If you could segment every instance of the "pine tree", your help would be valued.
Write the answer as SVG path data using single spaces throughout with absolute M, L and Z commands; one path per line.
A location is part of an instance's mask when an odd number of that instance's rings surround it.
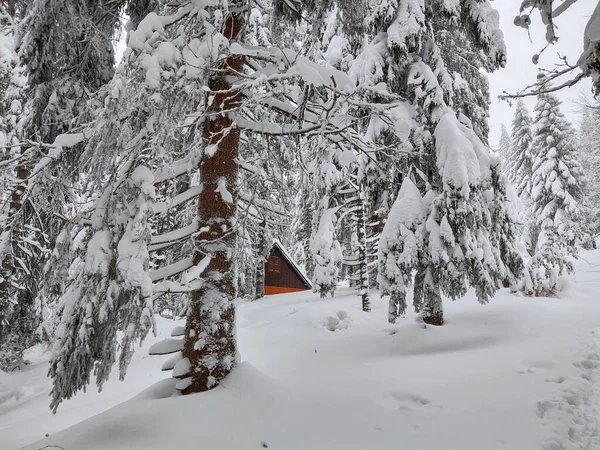
M 240 286 L 253 283 L 254 266 L 246 283 L 237 282 L 238 268 L 245 272 L 259 251 L 239 252 L 242 241 L 261 234 L 250 215 L 270 220 L 269 214 L 285 215 L 286 209 L 275 204 L 283 195 L 272 195 L 269 186 L 287 182 L 281 173 L 270 172 L 277 181 L 264 184 L 266 198 L 256 198 L 246 189 L 253 184 L 238 169 L 257 175 L 272 169 L 261 151 L 252 152 L 252 147 L 290 136 L 304 139 L 320 149 L 327 149 L 321 169 L 327 170 L 329 162 L 368 148 L 352 129 L 356 108 L 348 99 L 355 95 L 355 86 L 345 73 L 321 65 L 288 49 L 247 45 L 247 41 L 264 44 L 259 17 L 243 0 L 234 8 L 226 2 L 201 5 L 193 1 L 176 4 L 166 2 L 148 15 L 128 35 L 128 48 L 111 82 L 100 90 L 92 112 L 95 122 L 80 160 L 87 207 L 78 213 L 90 222 L 93 231 L 86 239 L 85 265 L 73 261 L 70 268 L 73 280 L 60 300 L 61 321 L 50 370 L 54 379 L 52 408 L 88 384 L 94 371 L 99 388 L 107 377 L 113 362 L 118 359 L 123 378 L 133 349 L 132 339 L 142 339 L 152 327 L 147 318 L 152 315 L 155 300 L 166 294 L 190 294 L 185 330 L 175 330 L 176 338 L 151 346 L 151 354 L 177 353 L 168 365 L 184 394 L 212 389 L 235 365 L 237 358 L 234 302 Z M 130 228 L 143 230 L 136 273 L 121 270 L 120 260 L 132 260 Z M 148 169 L 142 185 L 151 184 L 155 192 L 137 185 L 132 176 L 142 166 Z M 193 243 L 193 256 L 182 254 L 180 243 Z M 117 356 L 117 331 L 126 333 Z M 191 200 L 198 200 L 192 219 L 188 216 Z M 280 160 L 283 168 L 289 167 L 294 158 Z M 182 216 L 191 221 L 176 228 Z M 146 200 L 140 199 L 139 189 L 146 193 Z M 249 155 L 257 156 L 255 162 L 244 158 Z M 242 26 L 250 18 L 248 31 Z M 278 75 L 265 78 L 264 72 Z M 281 156 L 286 145 L 280 142 Z M 153 234 L 156 225 L 162 234 Z M 261 139 L 248 138 L 256 133 Z
M 19 36 L 14 68 L 13 87 L 7 91 L 13 117 L 9 122 L 9 131 L 12 148 L 19 156 L 9 168 L 16 175 L 11 179 L 10 198 L 2 227 L 0 301 L 0 312 L 5 325 L 18 324 L 15 329 L 23 338 L 23 345 L 30 345 L 41 320 L 39 302 L 46 302 L 45 284 L 38 281 L 44 277 L 44 265 L 63 224 L 61 214 L 65 213 L 74 194 L 71 188 L 76 182 L 79 172 L 75 162 L 82 147 L 83 136 L 76 128 L 87 121 L 87 104 L 91 94 L 111 79 L 114 67 L 114 56 L 110 40 L 118 21 L 118 12 L 124 2 L 115 1 L 107 5 L 69 0 L 36 1 L 28 3 L 17 2 L 16 12 L 22 19 L 13 23 Z M 8 298 L 13 306 L 4 308 Z
M 600 106 L 596 104 L 595 106 L 591 106 L 585 105 L 582 120 L 578 135 L 578 158 L 583 168 L 585 181 L 583 195 L 583 203 L 587 209 L 586 222 L 588 229 L 595 238 L 600 232 Z
M 498 155 L 503 162 L 506 167 L 510 163 L 511 149 L 511 139 L 506 128 L 503 123 L 501 126 L 501 134 L 500 139 L 497 150 Z
M 187 386 L 182 389 L 183 393 L 201 392 L 210 389 L 229 373 L 238 360 L 235 319 L 236 282 L 232 257 L 235 235 L 233 231 L 235 226 L 238 174 L 236 159 L 239 153 L 240 132 L 229 115 L 224 112 L 240 108 L 242 93 L 232 87 L 230 76 L 243 72 L 244 57 L 240 55 L 230 55 L 219 64 L 220 71 L 209 76 L 207 82 L 209 90 L 206 95 L 207 115 L 203 127 L 203 136 L 206 146 L 199 164 L 202 186 L 198 206 L 198 220 L 203 226 L 196 239 L 198 246 L 193 260 L 196 266 L 202 258 L 209 258 L 202 287 L 192 293 L 191 302 L 187 317 L 183 353 L 184 360 L 189 362 L 188 370 L 180 375 Z M 235 40 L 241 37 L 249 6 L 246 0 L 230 3 L 224 12 L 222 33 L 226 39 Z
M 511 182 L 515 187 L 517 193 L 525 203 L 530 200 L 532 169 L 535 156 L 532 149 L 533 133 L 530 117 L 524 102 L 519 98 L 512 124 L 511 143 L 510 155 L 508 159 L 507 172 L 509 178 Z
M 459 59 L 466 56 L 475 67 L 493 71 L 505 63 L 505 47 L 498 29 L 498 14 L 487 1 L 476 2 L 430 2 L 426 5 L 420 2 L 372 2 L 367 22 L 376 37 L 359 60 L 363 67 L 352 67 L 360 74 L 374 79 L 372 85 L 382 80 L 391 92 L 401 95 L 409 101 L 403 105 L 409 112 L 396 118 L 396 131 L 408 127 L 410 141 L 415 154 L 407 163 L 416 167 L 426 212 L 424 219 L 424 251 L 416 269 L 414 304 L 426 323 L 439 325 L 443 323 L 442 293 L 453 298 L 463 296 L 468 286 L 475 286 L 479 300 L 484 304 L 498 288 L 505 269 L 492 250 L 493 232 L 496 218 L 509 216 L 491 213 L 488 196 L 502 195 L 499 186 L 493 187 L 490 153 L 483 143 L 487 138 L 487 97 L 484 80 L 477 74 L 478 86 L 471 92 L 462 80 L 471 78 L 473 68 Z M 465 50 L 460 56 L 447 56 L 458 41 Z M 390 310 L 398 309 L 394 300 Z M 455 106 L 458 111 L 452 111 L 448 106 Z M 460 28 L 460 34 L 451 32 Z M 497 202 L 502 207 L 506 206 L 504 202 Z
M 586 232 L 581 228 L 582 215 L 580 203 L 582 196 L 582 188 L 581 183 L 583 174 L 574 144 L 574 130 L 560 110 L 560 102 L 553 94 L 542 94 L 538 98 L 534 112 L 536 127 L 533 146 L 536 157 L 532 167 L 531 196 L 532 203 L 528 214 L 535 219 L 532 235 L 535 246 L 535 253 L 530 262 L 529 267 L 535 295 L 555 294 L 557 286 L 557 277 L 563 273 L 572 271 L 571 258 L 577 256 L 578 248 L 586 239 Z
M 187 4 L 162 10 L 171 14 L 160 15 L 150 12 L 137 29 L 130 32 L 123 63 L 109 84 L 99 92 L 94 124 L 84 153 L 81 157 L 81 168 L 86 174 L 85 189 L 93 200 L 91 221 L 93 233 L 87 245 L 85 270 L 81 270 L 74 260 L 72 267 L 74 280 L 59 302 L 62 313 L 49 371 L 54 380 L 52 407 L 55 411 L 61 401 L 88 385 L 93 370 L 100 389 L 117 357 L 117 331 L 124 332 L 118 357 L 120 377 L 124 377 L 133 349 L 133 341 L 143 339 L 151 328 L 155 300 L 167 293 L 188 293 L 199 288 L 198 278 L 210 258 L 196 259 L 180 252 L 198 228 L 195 212 L 189 222 L 177 229 L 169 229 L 158 235 L 152 235 L 152 223 L 179 225 L 179 219 L 172 223 L 168 216 L 181 213 L 187 218 L 188 201 L 196 199 L 203 187 L 189 175 L 201 161 L 202 130 L 192 118 L 202 104 L 204 95 L 199 67 L 211 62 L 211 54 L 203 44 L 187 32 L 199 23 L 189 16 L 193 8 Z M 237 164 L 227 166 L 236 169 L 228 185 L 215 178 L 213 189 L 229 205 L 225 211 L 235 211 L 231 204 L 237 181 Z M 150 253 L 161 250 L 166 257 L 161 259 L 167 265 L 150 270 Z M 136 171 L 141 171 L 141 162 L 146 162 L 147 172 L 141 185 L 137 185 Z M 132 264 L 119 264 L 120 261 L 131 261 L 135 255 L 137 272 L 120 270 Z M 149 40 L 158 28 L 166 31 L 160 40 Z M 230 275 L 222 279 L 235 291 L 235 279 Z M 228 234 L 229 250 L 232 257 L 235 235 Z M 143 237 L 131 240 L 132 227 Z M 141 201 L 139 189 L 143 190 L 150 201 Z M 187 26 L 179 28 L 170 26 L 181 21 Z M 162 202 L 156 202 L 156 192 L 160 192 Z M 202 38 L 212 37 L 203 28 Z M 134 241 L 138 247 L 135 253 L 131 252 Z M 150 190 L 149 183 L 155 191 L 151 199 Z

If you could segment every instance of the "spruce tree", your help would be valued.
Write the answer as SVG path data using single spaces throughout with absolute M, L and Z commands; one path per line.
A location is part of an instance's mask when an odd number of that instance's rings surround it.
M 64 223 L 61 217 L 70 208 L 79 172 L 76 162 L 84 136 L 80 133 L 82 124 L 89 120 L 88 102 L 92 93 L 109 81 L 114 71 L 114 58 L 111 38 L 118 22 L 118 13 L 125 1 L 115 1 L 105 5 L 94 1 L 56 0 L 46 1 L 37 0 L 30 2 L 17 2 L 15 10 L 20 20 L 13 19 L 12 25 L 19 39 L 15 39 L 15 53 L 13 87 L 6 92 L 5 101 L 10 102 L 12 119 L 6 124 L 13 151 L 20 156 L 7 169 L 14 172 L 10 188 L 10 201 L 3 206 L 2 241 L 0 248 L 0 323 L 0 341 L 13 322 L 15 332 L 23 336 L 23 345 L 30 345 L 35 339 L 34 333 L 42 319 L 39 313 L 45 308 L 45 302 L 57 299 L 45 291 L 46 283 L 39 282 L 44 276 L 44 265 Z
M 499 157 L 504 163 L 505 167 L 509 165 L 511 153 L 511 139 L 506 127 L 503 123 L 501 126 L 501 134 L 499 143 L 496 151 Z
M 571 258 L 577 257 L 578 249 L 587 238 L 587 233 L 582 227 L 582 213 L 581 208 L 583 171 L 577 159 L 577 153 L 574 143 L 574 130 L 560 110 L 560 102 L 553 94 L 542 94 L 538 98 L 534 112 L 536 129 L 532 147 L 536 156 L 532 167 L 530 216 L 534 219 L 532 241 L 535 245 L 535 253 L 529 263 L 529 270 L 533 284 L 532 290 L 535 295 L 556 294 L 558 276 L 572 270 Z
M 584 173 L 584 184 L 583 203 L 587 209 L 586 220 L 587 226 L 594 237 L 600 235 L 600 105 L 597 104 L 593 106 L 589 105 L 584 106 L 583 115 L 578 135 L 578 157 L 581 163 Z
M 468 58 L 476 67 L 492 71 L 505 63 L 505 48 L 498 27 L 498 15 L 487 1 L 471 2 L 430 2 L 426 4 L 418 2 L 372 2 L 367 24 L 375 37 L 357 59 L 361 65 L 351 68 L 361 76 L 370 79 L 373 86 L 382 80 L 391 93 L 398 94 L 409 100 L 401 106 L 409 113 L 397 115 L 394 128 L 387 126 L 397 132 L 408 128 L 408 137 L 415 156 L 406 162 L 416 168 L 426 211 L 424 218 L 424 251 L 416 268 L 414 304 L 426 323 L 441 325 L 443 321 L 442 293 L 454 299 L 464 295 L 468 286 L 475 287 L 480 301 L 486 303 L 496 290 L 505 272 L 504 264 L 492 251 L 494 220 L 503 214 L 492 215 L 488 196 L 502 195 L 502 189 L 493 185 L 491 159 L 484 143 L 487 138 L 486 114 L 488 101 L 485 89 L 479 89 L 479 93 L 470 92 L 461 79 L 471 79 L 472 68 L 447 56 L 451 50 L 443 47 L 448 43 L 464 42 L 465 51 L 461 55 L 477 55 Z M 477 104 L 477 111 L 468 104 L 474 100 Z M 395 298 L 390 309 L 398 309 Z M 457 28 L 463 33 L 451 34 Z M 509 220 L 506 226 L 514 226 Z
M 340 70 L 322 66 L 292 50 L 265 46 L 258 16 L 245 1 L 209 3 L 199 12 L 201 5 L 193 1 L 158 4 L 159 13 L 150 12 L 128 36 L 128 47 L 112 81 L 99 92 L 93 113 L 95 119 L 84 154 L 80 155 L 89 207 L 79 213 L 92 226 L 85 243 L 84 265 L 74 260 L 70 269 L 73 279 L 60 301 L 61 320 L 50 368 L 54 380 L 52 408 L 88 384 L 93 371 L 100 388 L 117 358 L 123 378 L 133 351 L 133 339 L 143 339 L 152 326 L 153 303 L 165 293 L 190 295 L 185 330 L 176 330 L 177 339 L 158 343 L 149 350 L 153 354 L 176 353 L 169 366 L 178 382 L 176 388 L 186 394 L 211 389 L 233 369 L 238 358 L 235 333 L 235 298 L 239 293 L 238 270 L 265 249 L 240 253 L 241 242 L 259 234 L 255 222 L 249 222 L 240 210 L 271 220 L 263 211 L 285 216 L 285 208 L 277 207 L 268 191 L 271 182 L 264 184 L 266 198 L 257 198 L 245 189 L 258 185 L 240 174 L 240 169 L 255 175 L 271 169 L 260 152 L 253 153 L 251 147 L 292 135 L 320 149 L 318 170 L 328 172 L 329 163 L 354 160 L 354 152 L 367 146 L 352 129 L 356 107 L 347 100 L 356 94 L 352 80 Z M 169 227 L 180 222 L 168 214 L 187 216 L 190 222 L 174 230 Z M 191 255 L 181 253 L 181 243 L 191 244 Z M 137 270 L 129 272 L 121 261 L 132 261 Z M 193 200 L 197 200 L 192 217 L 186 215 Z M 117 347 L 118 331 L 124 332 L 124 341 Z M 256 134 L 264 137 L 255 141 L 247 136 Z M 248 155 L 256 156 L 259 162 L 245 159 Z M 292 157 L 280 165 L 289 168 Z M 162 233 L 153 234 L 158 223 Z M 285 182 L 281 173 L 273 177 Z M 161 259 L 150 255 L 161 251 Z M 278 76 L 263 77 L 268 72 Z
M 507 174 L 517 193 L 521 197 L 524 202 L 528 202 L 530 198 L 532 170 L 533 164 L 535 157 L 532 146 L 533 134 L 531 119 L 524 102 L 520 99 L 517 102 L 516 109 L 512 124 L 511 143 L 511 148 L 507 166 Z

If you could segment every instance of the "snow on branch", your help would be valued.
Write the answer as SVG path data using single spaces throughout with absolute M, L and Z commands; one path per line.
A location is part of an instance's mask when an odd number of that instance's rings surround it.
M 68 148 L 76 146 L 84 140 L 84 133 L 73 133 L 71 134 L 62 134 L 57 136 L 49 148 L 47 155 L 42 158 L 35 166 L 30 177 L 33 177 L 43 170 L 48 165 L 52 162 L 59 159 L 64 148 Z
M 184 340 L 182 339 L 176 339 L 168 338 L 158 342 L 152 345 L 149 350 L 149 355 L 164 355 L 179 352 L 183 350 Z
M 190 258 L 185 258 L 167 266 L 151 271 L 150 272 L 150 279 L 154 282 L 179 274 L 185 271 L 193 266 L 193 257 L 188 257 Z
M 199 230 L 198 222 L 194 220 L 190 225 L 159 235 L 152 236 L 150 242 L 149 251 L 156 251 L 178 243 L 190 237 Z
M 175 206 L 179 205 L 192 199 L 196 197 L 201 194 L 202 190 L 202 185 L 194 186 L 180 194 L 165 202 L 155 203 L 153 205 L 153 210 L 155 214 L 165 213 L 170 209 Z

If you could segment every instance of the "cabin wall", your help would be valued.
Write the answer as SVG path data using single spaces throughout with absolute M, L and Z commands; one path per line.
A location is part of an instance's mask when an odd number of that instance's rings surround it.
M 306 287 L 300 288 L 294 288 L 278 286 L 265 286 L 265 295 L 272 295 L 276 294 L 289 293 L 306 291 L 307 289 Z
M 310 288 L 300 276 L 296 272 L 277 247 L 273 247 L 269 256 L 265 264 L 265 294 L 292 292 L 306 290 Z

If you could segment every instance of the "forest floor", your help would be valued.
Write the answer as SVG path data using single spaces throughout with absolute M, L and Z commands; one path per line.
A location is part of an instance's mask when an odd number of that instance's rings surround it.
M 238 306 L 238 334 L 242 363 L 218 388 L 203 394 L 162 398 L 173 384 L 159 369 L 164 357 L 148 357 L 147 346 L 168 335 L 172 327 L 181 323 L 158 318 L 158 338 L 149 338 L 134 356 L 125 382 L 119 382 L 116 371 L 99 394 L 94 386 L 61 405 L 56 416 L 48 410 L 50 382 L 46 377 L 48 355 L 36 348 L 29 353 L 32 363 L 19 373 L 0 373 L 0 448 L 85 450 L 178 449 L 243 450 L 247 449 L 302 450 L 366 449 L 439 450 L 600 450 L 600 250 L 583 254 L 574 277 L 566 281 L 559 298 L 527 298 L 502 290 L 489 305 L 478 305 L 472 292 L 457 302 L 446 301 L 445 326 L 424 328 L 411 312 L 395 326 L 386 321 L 387 302 L 373 292 L 373 313 L 362 313 L 359 298 L 347 288 L 340 289 L 334 298 L 321 299 L 310 293 L 278 295 Z

